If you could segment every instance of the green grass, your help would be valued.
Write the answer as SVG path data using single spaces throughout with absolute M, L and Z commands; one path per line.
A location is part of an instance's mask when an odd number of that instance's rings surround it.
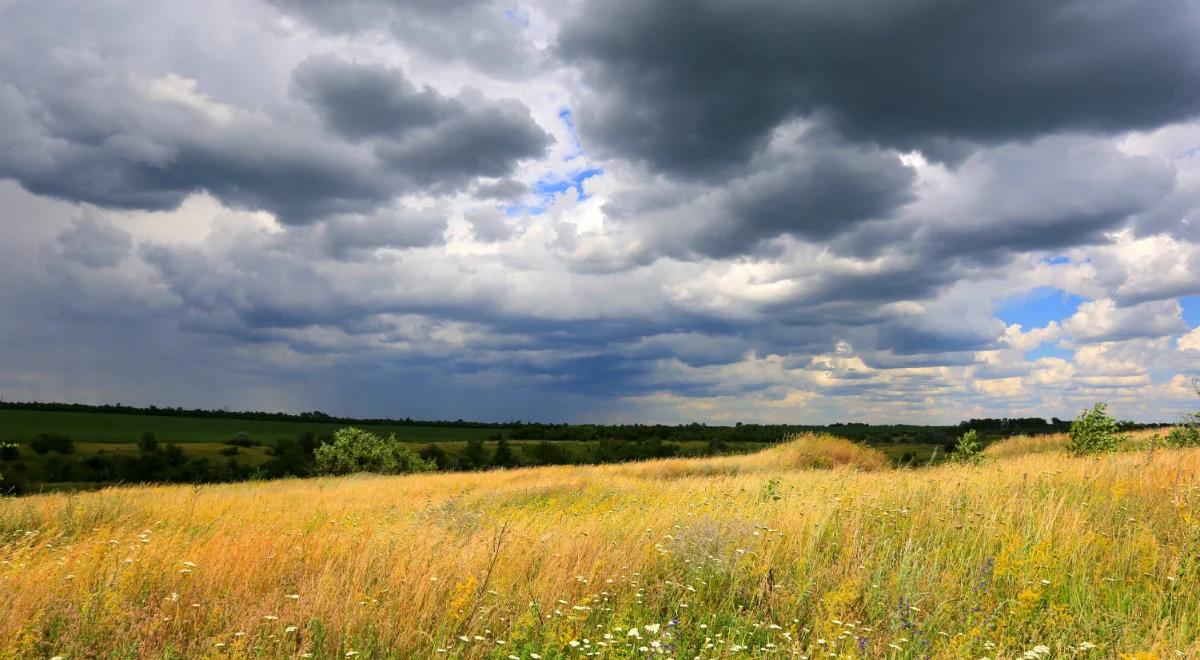
M 97 443 L 134 443 L 145 431 L 153 432 L 161 443 L 222 443 L 242 431 L 252 438 L 269 445 L 279 438 L 295 438 L 308 431 L 317 435 L 329 434 L 344 425 L 327 423 L 264 421 L 212 418 L 199 418 L 122 414 L 0 410 L 0 441 L 26 443 L 40 433 L 59 433 L 71 436 L 76 442 Z M 472 438 L 485 438 L 495 434 L 495 430 L 486 428 L 395 426 L 367 426 L 375 433 L 394 433 L 401 440 L 419 442 L 465 441 Z

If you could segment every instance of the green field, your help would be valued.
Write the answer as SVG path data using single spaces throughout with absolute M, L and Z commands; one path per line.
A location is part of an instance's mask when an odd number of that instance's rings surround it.
M 99 443 L 133 443 L 146 431 L 154 433 L 160 442 L 191 443 L 221 443 L 242 432 L 267 445 L 280 438 L 293 439 L 308 431 L 316 435 L 332 434 L 341 424 L 309 422 L 263 421 L 216 418 L 199 418 L 122 414 L 30 411 L 5 409 L 0 411 L 0 441 L 26 443 L 40 433 L 58 433 L 68 435 L 78 442 Z M 368 427 L 375 433 L 394 433 L 401 440 L 421 443 L 452 441 L 464 442 L 473 438 L 486 438 L 496 433 L 495 429 L 460 427 L 381 426 Z
M 136 442 L 146 431 L 154 434 L 160 447 L 173 442 L 185 452 L 187 461 L 207 461 L 207 466 L 228 466 L 236 471 L 212 478 L 222 480 L 251 478 L 271 469 L 272 449 L 282 440 L 294 440 L 308 432 L 318 438 L 330 435 L 344 424 L 328 422 L 252 420 L 117 413 L 46 411 L 0 409 L 0 442 L 17 443 L 19 455 L 3 459 L 0 472 L 21 483 L 17 490 L 87 489 L 104 483 L 138 482 L 165 479 L 161 467 L 139 471 L 131 466 L 142 456 Z M 482 439 L 484 455 L 495 456 L 497 428 L 380 424 L 363 426 L 376 434 L 393 433 L 416 448 L 435 443 L 446 456 L 443 467 L 460 466 L 469 440 Z M 599 446 L 595 440 L 545 440 L 515 437 L 507 430 L 511 450 L 520 464 L 596 462 Z M 935 456 L 945 456 L 939 445 L 886 442 L 867 442 L 881 450 L 894 465 L 926 465 Z M 54 452 L 38 455 L 28 444 L 41 433 L 70 436 L 75 448 L 68 457 Z M 667 443 L 674 455 L 695 457 L 713 453 L 712 445 L 698 433 L 696 439 L 678 438 Z M 725 442 L 722 452 L 739 454 L 758 451 L 775 443 L 752 441 Z M 233 447 L 226 442 L 244 432 L 259 446 Z M 550 457 L 537 446 L 547 441 L 561 451 Z M 629 460 L 651 456 L 643 454 L 607 460 Z M 86 469 L 69 467 L 63 463 L 93 466 Z

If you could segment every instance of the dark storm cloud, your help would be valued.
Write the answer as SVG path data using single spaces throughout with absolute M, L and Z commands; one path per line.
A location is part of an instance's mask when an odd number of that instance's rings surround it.
M 436 210 L 401 210 L 389 212 L 381 212 L 374 216 L 357 216 L 333 218 L 324 222 L 320 229 L 325 248 L 330 256 L 341 259 L 349 257 L 358 251 L 385 248 L 401 249 L 415 247 L 426 247 L 443 244 L 447 225 L 443 216 Z
M 528 107 L 513 99 L 491 101 L 475 90 L 467 89 L 455 97 L 447 97 L 427 86 L 418 88 L 397 68 L 350 62 L 327 56 L 310 58 L 297 67 L 292 81 L 297 94 L 312 104 L 330 130 L 350 140 L 375 139 L 375 151 L 383 163 L 398 170 L 405 177 L 425 186 L 452 187 L 474 177 L 502 177 L 510 173 L 519 160 L 541 155 L 552 140 L 531 117 Z
M 1109 131 L 1153 127 L 1200 113 L 1200 11 L 1193 2 L 1108 0 L 1090 2 L 910 0 L 884 3 L 868 0 L 790 2 L 765 0 L 749 2 L 617 0 L 586 3 L 560 33 L 557 52 L 567 61 L 579 65 L 594 93 L 579 110 L 580 126 L 591 147 L 646 162 L 658 169 L 689 174 L 711 173 L 746 160 L 782 122 L 794 117 L 817 117 L 851 139 L 904 148 L 923 147 L 932 152 L 954 148 L 955 141 L 994 143 L 1068 130 Z
M 190 194 L 205 190 L 232 207 L 269 211 L 287 224 L 302 224 L 336 214 L 369 214 L 404 192 L 452 192 L 469 184 L 476 176 L 501 177 L 509 174 L 519 159 L 539 155 L 550 141 L 522 104 L 512 100 L 491 102 L 475 91 L 447 99 L 430 88 L 416 89 L 397 71 L 324 59 L 305 62 L 297 72 L 297 81 L 336 132 L 352 140 L 374 135 L 374 151 L 322 135 L 315 127 L 258 115 L 213 101 L 181 78 L 148 80 L 104 69 L 92 58 L 48 64 L 45 76 L 29 77 L 0 69 L 0 146 L 0 177 L 11 177 L 36 194 L 112 208 L 158 210 L 174 209 Z M 171 86 L 165 101 L 161 86 Z
M 830 241 L 828 247 L 836 253 L 866 258 L 888 253 L 905 255 L 935 270 L 946 272 L 952 263 L 985 268 L 1003 265 L 1019 254 L 1108 242 L 1107 234 L 1122 227 L 1142 213 L 1156 208 L 1176 186 L 1176 171 L 1168 162 L 1125 154 L 1108 141 L 1085 137 L 1052 136 L 1029 142 L 980 148 L 952 170 L 953 178 L 936 178 L 941 189 L 927 190 L 926 198 L 910 206 L 895 221 L 867 222 Z
M 780 158 L 768 158 L 756 163 L 756 171 L 728 185 L 726 197 L 712 219 L 696 218 L 691 221 L 703 227 L 692 243 L 693 249 L 707 256 L 724 257 L 744 253 L 762 241 L 785 235 L 812 241 L 828 239 L 851 229 L 856 223 L 886 217 L 913 198 L 910 188 L 915 177 L 912 170 L 902 165 L 895 154 L 849 147 L 806 143 L 798 146 L 796 153 Z
M 797 137 L 780 137 L 744 166 L 731 171 L 721 185 L 700 185 L 657 178 L 648 179 L 642 187 L 620 193 L 605 208 L 606 214 L 638 234 L 642 251 L 679 258 L 702 257 L 716 258 L 769 253 L 771 240 L 786 235 L 805 241 L 822 241 L 844 234 L 863 222 L 888 218 L 913 199 L 914 170 L 904 165 L 896 152 L 842 143 L 812 128 Z

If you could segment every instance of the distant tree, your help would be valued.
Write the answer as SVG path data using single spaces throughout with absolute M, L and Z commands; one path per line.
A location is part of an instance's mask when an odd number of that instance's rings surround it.
M 20 456 L 19 445 L 12 443 L 0 443 L 0 460 L 6 461 L 12 461 L 17 460 Z
M 148 431 L 143 433 L 137 443 L 138 449 L 144 453 L 154 452 L 158 451 L 158 442 L 153 432 L 148 432 Z
M 382 474 L 397 474 L 433 470 L 436 465 L 423 459 L 413 452 L 393 434 L 384 438 L 358 428 L 348 427 L 336 431 L 332 443 L 323 445 L 315 450 L 316 469 L 319 473 L 336 475 L 363 472 L 370 472 Z
M 450 462 L 446 453 L 443 449 L 435 443 L 429 443 L 417 453 L 424 460 L 434 463 L 438 469 L 448 469 Z
M 180 467 L 186 463 L 186 457 L 184 452 L 175 442 L 167 442 L 163 454 L 167 465 L 173 467 Z
M 566 464 L 571 462 L 571 457 L 564 447 L 560 444 L 548 441 L 542 441 L 527 449 L 526 453 L 535 463 L 543 465 Z M 611 449 L 611 441 L 603 440 L 597 444 L 604 448 L 597 447 L 597 451 L 603 451 L 603 449 Z M 611 460 L 616 460 L 614 456 Z
M 461 463 L 465 469 L 481 469 L 489 466 L 488 459 L 483 440 L 479 438 L 473 438 L 468 440 L 461 458 Z
M 499 467 L 512 467 L 518 465 L 519 461 L 509 445 L 508 439 L 501 437 L 498 441 L 492 457 L 492 465 Z

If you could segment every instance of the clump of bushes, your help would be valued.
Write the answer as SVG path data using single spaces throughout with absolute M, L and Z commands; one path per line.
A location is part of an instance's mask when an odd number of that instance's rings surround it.
M 1092 408 L 1086 409 L 1072 422 L 1069 433 L 1070 440 L 1066 448 L 1075 455 L 1091 455 L 1115 450 L 1125 439 L 1119 432 L 1118 421 L 1106 413 L 1107 403 L 1097 401 Z
M 257 446 L 261 446 L 261 442 L 251 439 L 248 433 L 244 432 L 238 432 L 234 438 L 225 441 L 224 444 L 239 447 L 248 448 Z
M 63 434 L 49 433 L 41 433 L 34 437 L 29 444 L 32 449 L 39 455 L 44 455 L 52 451 L 62 454 L 69 454 L 74 452 L 74 441 L 68 436 Z
M 1200 446 L 1200 424 L 1196 424 L 1192 423 L 1179 426 L 1173 428 L 1163 437 L 1162 441 L 1166 446 L 1174 448 L 1187 448 Z
M 385 438 L 355 427 L 349 427 L 338 430 L 334 435 L 332 442 L 317 447 L 314 453 L 316 472 L 323 474 L 337 475 L 364 472 L 383 474 L 398 474 L 430 471 L 436 468 L 436 464 L 420 457 L 392 434 Z
M 972 463 L 980 463 L 983 459 L 983 443 L 979 441 L 977 433 L 974 429 L 965 432 L 958 440 L 954 447 L 951 455 L 951 459 L 957 462 Z
M 5 461 L 13 461 L 20 458 L 19 444 L 4 442 L 0 444 L 0 460 Z

